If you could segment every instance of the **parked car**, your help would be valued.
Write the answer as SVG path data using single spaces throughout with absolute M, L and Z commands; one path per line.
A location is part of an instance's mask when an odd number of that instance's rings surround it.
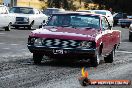
M 15 16 L 11 15 L 9 12 L 7 7 L 3 5 L 0 5 L 0 20 L 1 20 L 0 24 L 0 28 L 4 28 L 6 32 L 7 31 L 10 31 L 11 28 L 11 24 L 13 24 L 15 20 Z
M 46 9 L 42 12 L 48 16 L 52 15 L 52 14 L 65 11 L 64 9 L 56 8 L 48 8 Z
M 96 14 L 100 14 L 106 16 L 108 21 L 112 27 L 113 25 L 113 17 L 110 11 L 106 10 L 80 10 L 76 12 L 86 12 Z
M 114 20 L 113 21 L 113 16 L 111 12 L 107 10 L 93 10 L 94 13 L 99 14 L 105 15 L 107 19 L 111 26 L 113 26 Z
M 129 18 L 127 15 L 127 18 L 119 19 L 118 24 L 119 25 L 123 28 L 128 27 L 129 29 L 131 22 L 132 24 L 132 18 Z
M 33 59 L 35 64 L 40 64 L 42 59 L 44 55 L 49 57 L 53 59 L 59 59 L 57 60 L 67 59 L 71 59 L 69 60 L 76 59 L 74 60 L 81 59 L 90 59 L 91 65 L 95 67 L 100 63 L 100 57 L 104 57 L 104 61 L 107 63 L 112 63 L 115 51 L 115 50 L 120 43 L 121 33 L 119 30 L 112 30 L 112 28 L 109 24 L 106 17 L 101 15 L 85 13 L 75 12 L 66 12 L 68 13 L 63 13 L 53 14 L 49 20 L 48 20 L 46 25 L 43 28 L 32 31 L 29 36 L 28 41 L 28 48 L 33 55 Z
M 45 19 L 45 21 L 49 18 L 39 10 L 31 7 L 23 7 L 15 6 L 17 7 L 13 7 L 10 9 L 10 13 L 11 13 L 16 15 L 16 20 L 14 24 L 12 24 L 12 26 L 18 29 L 20 27 L 28 27 L 28 29 L 31 29 L 39 27 L 39 26 Z
M 132 24 L 130 24 L 129 31 L 129 41 L 132 42 Z
M 126 19 L 127 17 L 127 13 L 124 13 L 121 12 L 113 14 L 114 24 L 114 25 L 118 25 L 118 20 L 121 19 Z

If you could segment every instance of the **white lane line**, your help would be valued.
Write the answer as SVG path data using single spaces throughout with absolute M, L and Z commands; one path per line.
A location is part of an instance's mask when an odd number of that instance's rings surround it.
M 1 36 L 6 36 L 4 35 L 0 35 Z
M 0 43 L 1 44 L 6 44 L 4 43 Z
M 6 34 L 4 33 L 0 33 L 0 35 Z
M 132 52 L 126 51 L 117 51 L 115 52 L 121 53 L 132 54 Z
M 20 45 L 18 44 L 9 44 L 14 46 L 15 45 Z
M 3 48 L 1 49 L 9 50 L 11 48 Z
M 23 51 L 28 49 L 22 49 Z

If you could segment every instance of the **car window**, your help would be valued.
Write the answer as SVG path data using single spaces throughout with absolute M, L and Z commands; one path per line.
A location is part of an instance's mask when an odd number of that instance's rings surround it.
M 40 14 L 40 11 L 36 9 L 34 9 L 35 13 L 36 14 Z
M 122 18 L 122 14 L 118 14 L 114 17 L 118 18 Z
M 44 12 L 44 14 L 49 15 L 56 13 L 60 10 L 58 9 L 46 9 Z
M 106 15 L 106 12 L 100 11 L 95 11 L 96 14 L 99 14 Z
M 21 7 L 14 7 L 10 9 L 10 13 L 14 13 L 27 14 L 34 14 L 33 8 Z
M 104 17 L 102 17 L 102 26 L 103 30 L 107 30 L 109 26 L 109 24 L 106 18 Z
M 47 26 L 65 26 L 80 27 L 86 27 L 99 29 L 100 28 L 99 23 L 100 25 L 100 18 L 98 16 L 94 16 L 90 15 L 89 16 L 85 15 L 75 15 L 69 14 L 71 15 L 66 15 L 60 14 L 62 15 L 55 15 L 51 16 L 51 19 L 49 19 Z

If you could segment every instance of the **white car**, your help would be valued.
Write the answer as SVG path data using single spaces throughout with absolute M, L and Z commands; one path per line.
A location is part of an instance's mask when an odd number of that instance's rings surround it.
M 48 16 L 49 16 L 55 13 L 64 12 L 65 10 L 66 9 L 56 8 L 48 8 L 44 10 L 43 13 Z
M 9 12 L 7 7 L 3 5 L 0 5 L 0 22 L 1 20 L 0 24 L 0 28 L 4 28 L 6 32 L 7 31 L 10 31 L 11 27 L 11 24 L 13 24 L 15 20 L 15 16 L 14 16 L 11 14 Z
M 39 26 L 43 21 L 47 21 L 48 19 L 48 17 L 39 10 L 31 7 L 21 7 L 15 6 L 17 7 L 13 7 L 10 9 L 10 13 L 15 14 L 16 18 L 16 20 L 14 24 L 12 26 L 16 28 L 17 29 L 20 27 L 25 27 L 23 28 L 27 27 L 29 29 L 33 29 L 39 27 Z
M 114 23 L 113 18 L 113 16 L 110 11 L 106 10 L 92 10 L 94 13 L 99 14 L 105 15 L 108 20 L 108 22 L 109 22 L 112 27 L 113 25 L 113 21 Z
M 132 24 L 131 22 L 129 29 L 129 41 L 132 42 Z

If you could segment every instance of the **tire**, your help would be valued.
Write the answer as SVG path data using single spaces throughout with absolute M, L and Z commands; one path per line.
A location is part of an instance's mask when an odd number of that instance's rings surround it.
M 125 28 L 125 26 L 123 25 L 120 26 L 123 28 Z
M 97 67 L 99 65 L 100 61 L 100 57 L 102 56 L 97 53 L 98 54 L 94 57 L 90 59 L 90 63 L 92 67 Z
M 104 57 L 104 59 L 105 63 L 112 63 L 113 61 L 113 59 L 115 55 L 115 49 L 113 49 L 110 54 L 106 57 Z
M 39 28 L 42 28 L 42 25 L 40 25 Z
M 130 31 L 129 34 L 129 41 L 132 42 L 132 33 Z
M 5 31 L 10 31 L 11 29 L 11 23 L 9 23 L 9 24 L 6 28 L 5 26 Z
M 41 64 L 41 63 L 43 56 L 44 55 L 40 54 L 33 53 L 33 58 L 34 64 Z

